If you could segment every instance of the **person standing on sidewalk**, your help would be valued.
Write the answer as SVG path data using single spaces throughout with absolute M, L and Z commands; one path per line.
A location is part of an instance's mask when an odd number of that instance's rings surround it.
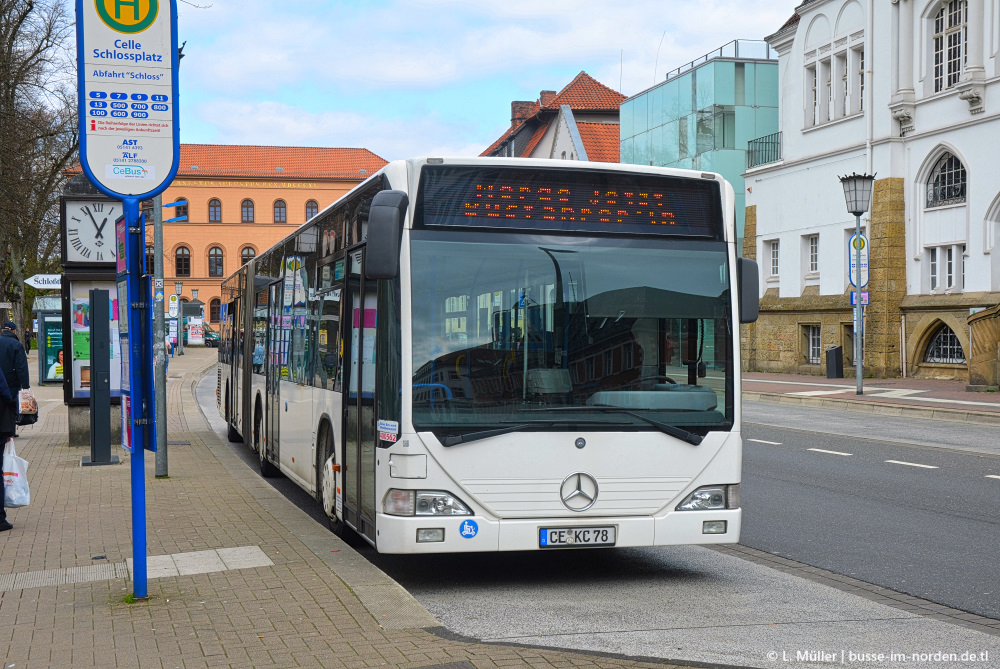
M 9 439 L 13 438 L 16 428 L 16 393 L 12 392 L 6 382 L 5 375 L 0 370 L 0 450 L 4 447 Z M 0 532 L 12 529 L 12 524 L 7 521 L 4 499 L 3 480 L 0 478 Z
M 18 391 L 30 388 L 29 369 L 25 352 L 16 334 L 16 324 L 12 321 L 6 321 L 0 334 L 0 369 L 5 377 L 10 393 L 17 403 Z

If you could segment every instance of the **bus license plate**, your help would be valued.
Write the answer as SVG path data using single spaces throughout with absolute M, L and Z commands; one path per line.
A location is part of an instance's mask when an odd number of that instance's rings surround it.
M 539 528 L 539 548 L 614 546 L 616 542 L 616 528 L 612 526 L 603 526 L 599 527 L 575 527 Z

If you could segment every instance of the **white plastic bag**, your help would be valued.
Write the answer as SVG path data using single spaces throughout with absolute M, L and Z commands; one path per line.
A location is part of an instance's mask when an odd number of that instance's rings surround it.
M 13 439 L 9 439 L 4 450 L 2 467 L 4 484 L 4 506 L 8 508 L 16 508 L 28 506 L 30 502 L 30 493 L 26 474 L 28 466 L 28 461 L 16 455 Z

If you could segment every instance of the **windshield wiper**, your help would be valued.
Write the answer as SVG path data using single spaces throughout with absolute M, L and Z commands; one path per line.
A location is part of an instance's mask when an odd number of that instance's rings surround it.
M 478 431 L 444 437 L 441 441 L 443 446 L 448 447 L 460 444 L 506 434 L 522 430 L 540 425 L 550 425 L 570 422 L 564 419 L 557 420 L 534 420 L 526 422 L 507 425 L 503 427 L 487 430 Z M 571 421 L 574 425 L 585 424 L 596 424 L 598 421 Z
M 603 413 L 614 413 L 627 415 L 638 419 L 656 428 L 666 434 L 682 440 L 694 445 L 698 445 L 703 441 L 703 437 L 685 429 L 652 419 L 624 408 L 602 405 L 595 406 L 565 407 L 552 407 L 544 409 L 538 411 L 597 411 Z

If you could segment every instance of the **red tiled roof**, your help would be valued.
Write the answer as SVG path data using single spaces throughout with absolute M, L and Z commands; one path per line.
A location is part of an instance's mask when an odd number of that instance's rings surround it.
M 586 151 L 588 160 L 590 161 L 620 163 L 620 126 L 616 123 L 577 122 L 577 126 Z
M 181 144 L 178 176 L 261 176 L 297 178 L 364 178 L 386 165 L 387 161 L 366 149 L 355 148 L 300 147 L 233 145 Z
M 545 119 L 543 126 L 547 125 L 549 116 L 563 104 L 569 105 L 573 111 L 616 111 L 620 109 L 621 102 L 625 100 L 625 96 L 605 86 L 582 70 L 574 79 L 557 94 L 550 98 L 547 91 L 542 92 L 547 103 L 543 107 L 541 99 L 534 101 L 534 112 L 523 120 L 514 120 L 510 128 L 479 155 L 487 156 L 498 149 L 502 144 L 523 129 L 533 118 L 541 122 Z M 521 155 L 528 155 L 542 137 L 536 127 L 528 147 Z M 515 102 L 512 105 L 512 116 L 516 105 L 519 112 L 524 113 L 528 112 L 528 103 Z
M 624 95 L 600 83 L 582 70 L 573 80 L 556 95 L 546 107 L 553 109 L 565 104 L 569 105 L 574 111 L 581 110 L 618 110 L 622 101 L 626 99 Z
M 521 157 L 529 157 L 545 134 L 549 127 L 550 123 L 544 123 L 537 128 L 525 148 L 521 153 Z
M 480 154 L 480 157 L 484 157 L 488 156 L 502 144 L 507 139 L 512 136 L 514 132 L 524 124 L 523 120 L 515 126 L 513 125 L 491 145 Z

